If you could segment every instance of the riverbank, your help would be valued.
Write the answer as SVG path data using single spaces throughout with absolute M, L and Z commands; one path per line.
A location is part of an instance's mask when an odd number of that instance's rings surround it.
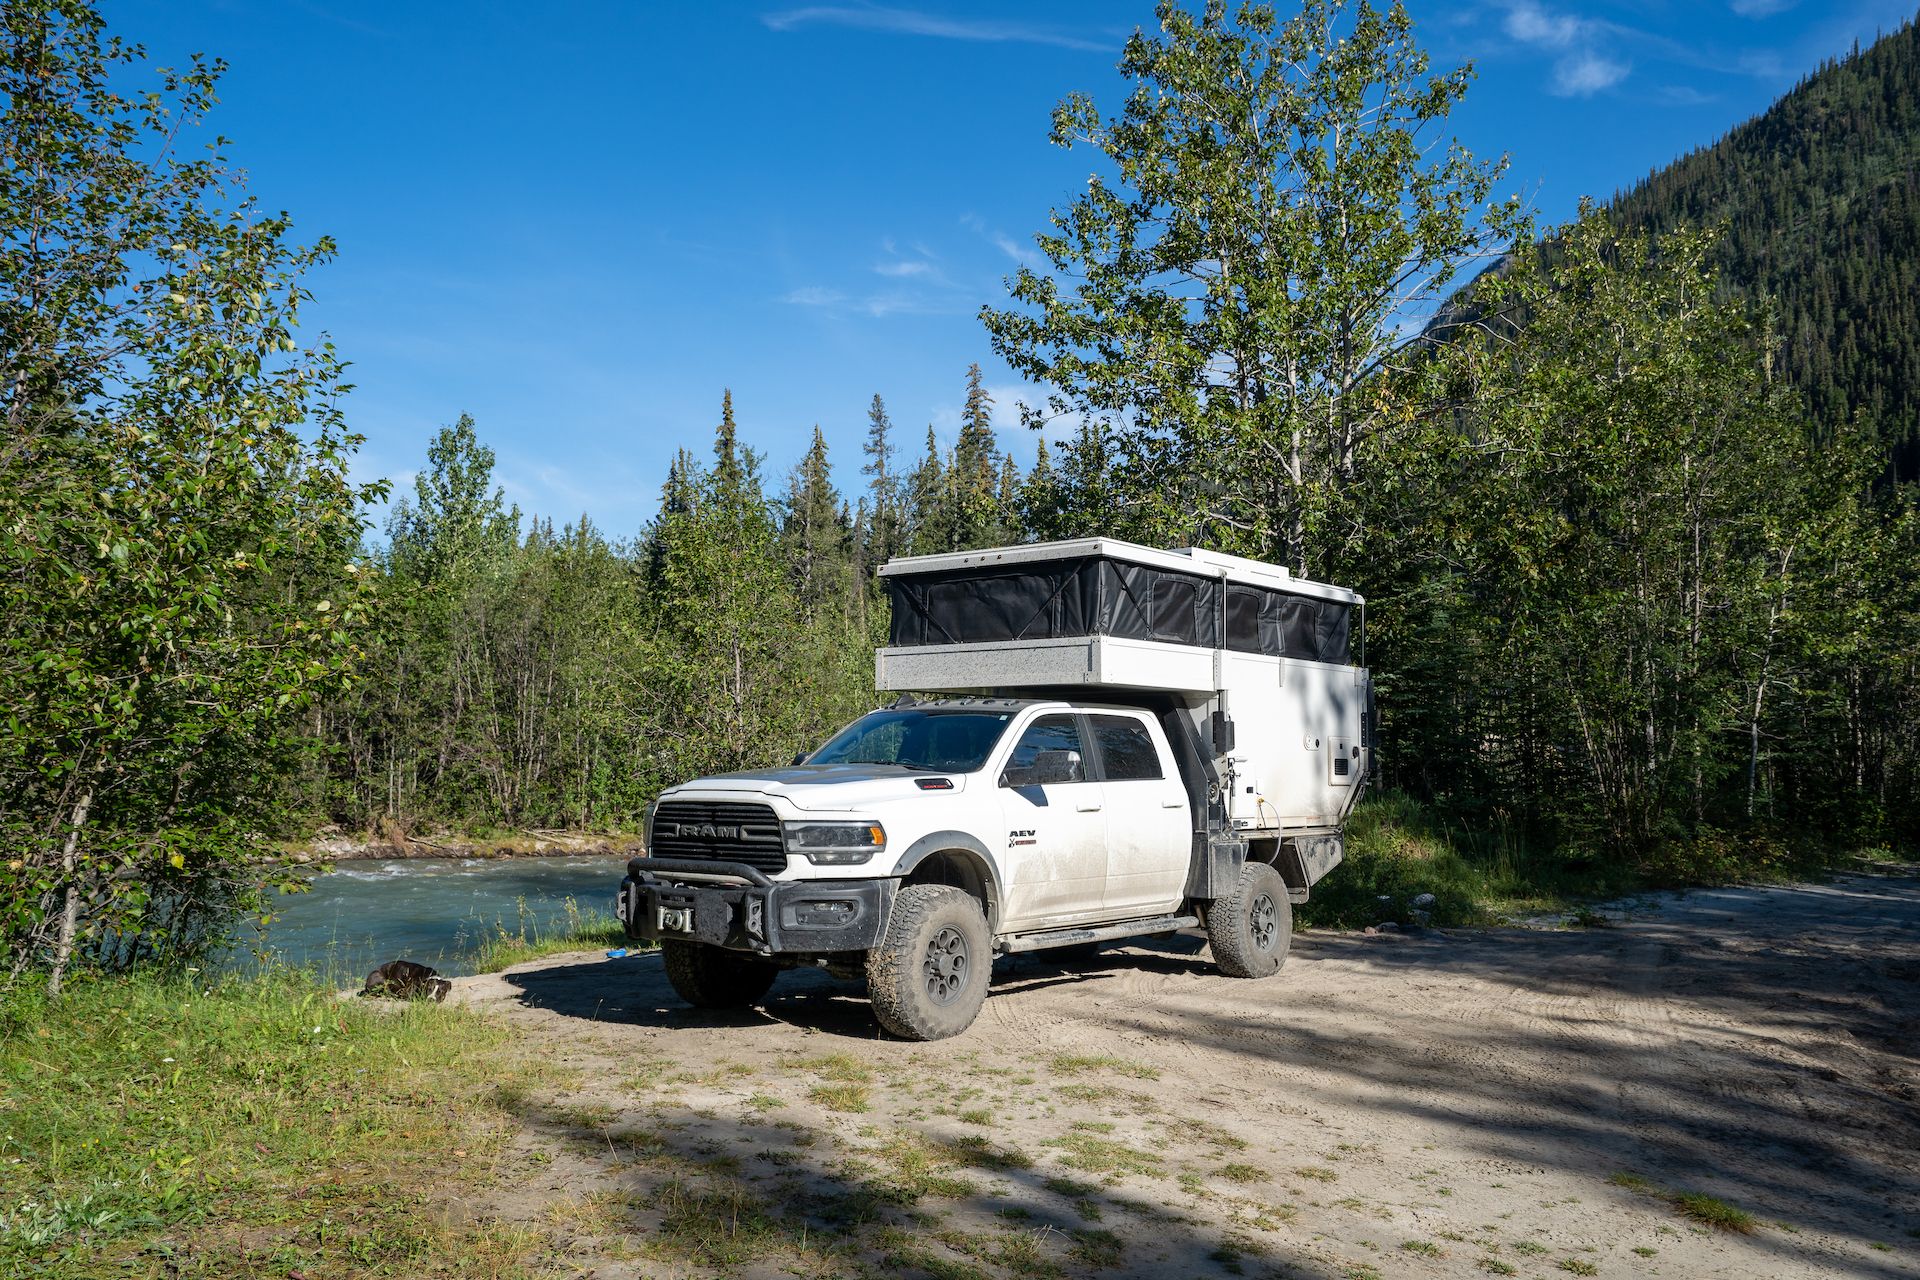
M 376 860 L 525 858 L 530 857 L 637 856 L 645 852 L 644 838 L 632 832 L 589 832 L 553 829 L 533 829 L 485 835 L 446 831 L 411 834 L 395 829 L 350 834 L 329 826 L 307 840 L 274 842 L 268 860 L 299 865 L 318 865 L 342 862 Z

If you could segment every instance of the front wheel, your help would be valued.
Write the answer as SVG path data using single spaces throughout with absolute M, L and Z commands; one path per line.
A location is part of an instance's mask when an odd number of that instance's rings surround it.
M 1284 962 L 1291 940 L 1291 904 L 1284 881 L 1274 867 L 1265 863 L 1247 862 L 1231 896 L 1213 901 L 1206 913 L 1206 930 L 1214 958 L 1221 972 L 1231 977 L 1258 978 L 1274 975 Z
M 708 945 L 678 940 L 664 940 L 661 944 L 666 972 L 673 989 L 689 1004 L 704 1009 L 729 1009 L 747 1006 L 766 994 L 778 973 L 778 966 L 770 961 Z
M 910 885 L 897 894 L 884 936 L 869 954 L 867 964 L 869 995 L 877 1019 L 888 1032 L 908 1040 L 936 1040 L 959 1034 L 973 1023 L 985 999 L 992 961 L 991 941 L 980 903 L 964 890 L 944 885 Z

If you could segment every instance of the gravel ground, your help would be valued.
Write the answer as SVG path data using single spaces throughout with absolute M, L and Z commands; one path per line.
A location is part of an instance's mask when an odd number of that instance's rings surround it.
M 1636 901 L 1629 917 L 1603 929 L 1301 934 L 1278 978 L 1240 982 L 1215 975 L 1198 935 L 1112 949 L 1074 966 L 1031 955 L 1001 961 L 981 1019 L 964 1037 L 927 1046 L 880 1039 L 857 985 L 814 971 L 784 975 L 760 1008 L 722 1016 L 689 1011 L 673 996 L 655 956 L 568 955 L 457 983 L 457 998 L 513 1022 L 531 1071 L 488 1194 L 460 1212 L 528 1224 L 558 1274 L 624 1276 L 1461 1276 L 1920 1277 L 1920 878 L 1855 876 L 1824 885 L 1706 891 Z M 1748 1214 L 1747 1231 L 1704 1224 L 1697 1215 Z

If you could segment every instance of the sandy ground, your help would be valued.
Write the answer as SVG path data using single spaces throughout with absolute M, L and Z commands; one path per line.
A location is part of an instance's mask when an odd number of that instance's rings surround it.
M 462 1211 L 536 1226 L 562 1275 L 627 1276 L 1449 1276 L 1920 1277 L 1920 878 L 1857 877 L 1822 886 L 1711 891 L 1644 903 L 1609 928 L 1301 935 L 1281 976 L 1251 983 L 1216 976 L 1198 935 L 1111 949 L 1075 967 L 1034 955 L 1000 961 L 982 1018 L 965 1037 L 928 1046 L 880 1039 L 857 986 L 817 972 L 785 974 L 762 1008 L 723 1016 L 688 1011 L 672 994 L 656 957 L 565 956 L 457 983 L 457 998 L 512 1021 L 534 1067 L 489 1197 Z M 1702 1226 L 1675 1208 L 1675 1193 L 1710 1195 L 1754 1216 L 1749 1234 Z

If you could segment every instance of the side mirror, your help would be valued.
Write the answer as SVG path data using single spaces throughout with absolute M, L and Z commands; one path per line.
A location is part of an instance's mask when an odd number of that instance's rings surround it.
M 1083 781 L 1081 758 L 1078 752 L 1064 749 L 1049 749 L 1038 752 L 1029 765 L 1008 767 L 1001 776 L 1000 785 L 1004 787 L 1019 787 Z
M 1065 749 L 1050 749 L 1037 752 L 1032 767 L 1038 783 L 1043 784 L 1077 782 L 1083 780 L 1080 754 L 1074 751 Z

